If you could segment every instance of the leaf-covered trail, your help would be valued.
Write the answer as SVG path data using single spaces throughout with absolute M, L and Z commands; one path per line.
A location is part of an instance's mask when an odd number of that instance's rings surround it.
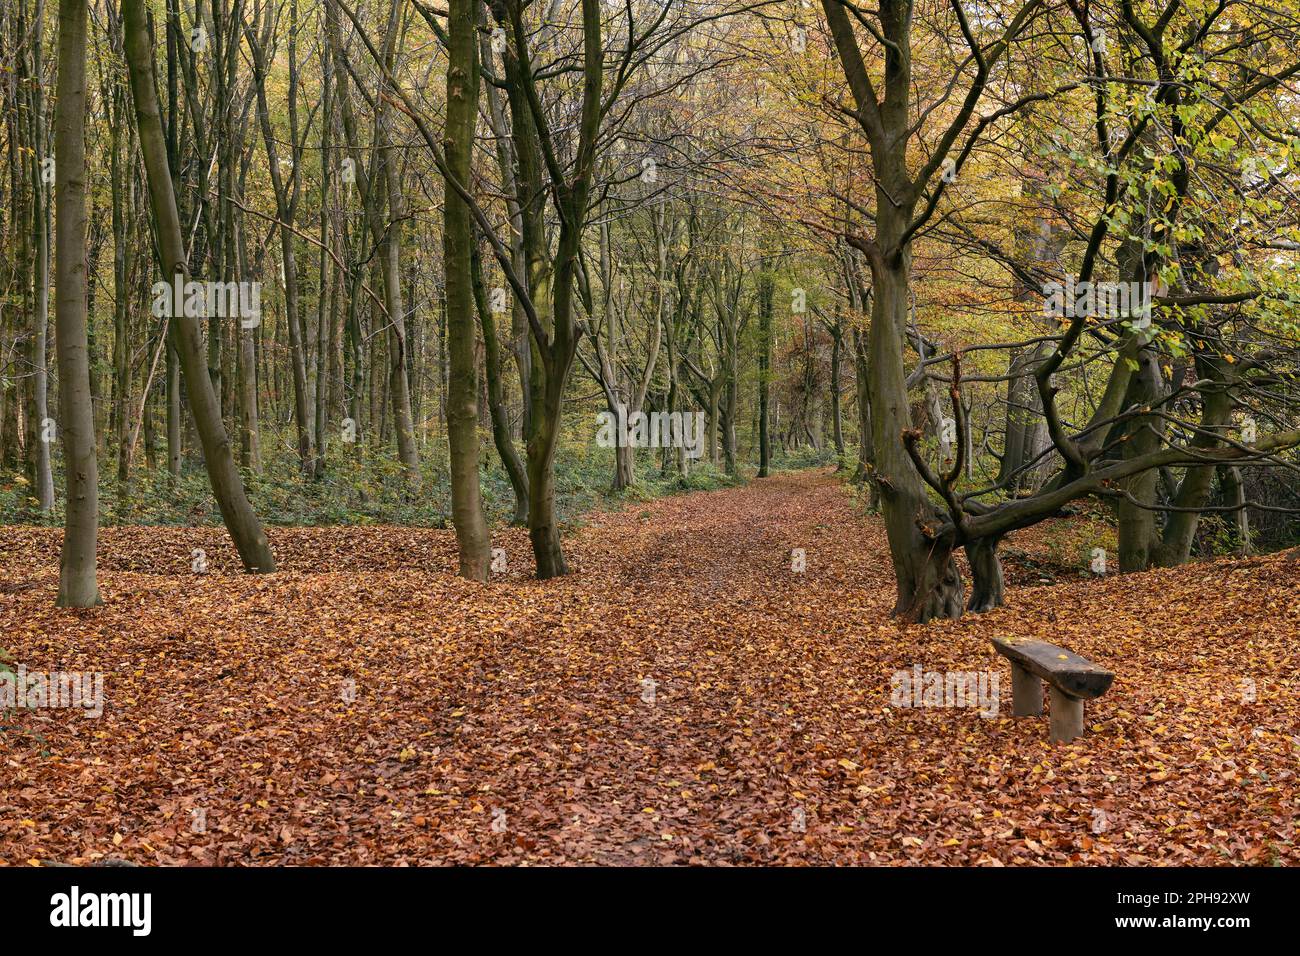
M 487 587 L 455 579 L 452 532 L 396 528 L 273 530 L 282 572 L 263 578 L 239 574 L 224 533 L 213 529 L 108 528 L 101 536 L 103 609 L 55 611 L 57 532 L 0 528 L 0 645 L 30 670 L 103 670 L 108 704 L 100 720 L 55 710 L 20 712 L 0 735 L 0 862 L 277 863 L 1166 863 L 1297 862 L 1297 779 L 1300 757 L 1297 564 L 1282 556 L 1011 592 L 1009 607 L 958 622 L 906 629 L 886 619 L 893 587 L 879 522 L 855 516 L 842 485 L 828 475 L 803 472 L 720 492 L 675 497 L 601 516 L 567 542 L 577 573 L 562 581 L 534 582 L 524 533 L 499 532 L 509 570 Z M 1046 719 L 1011 720 L 1008 666 L 987 644 L 991 634 L 1034 635 L 1063 643 L 1118 672 L 1114 689 L 1087 708 L 1088 735 L 1065 747 L 1048 745 Z M 985 720 L 973 709 L 891 707 L 891 674 L 919 663 L 927 671 L 991 669 L 1002 677 L 1001 715 Z M 191 573 L 192 549 L 204 548 L 209 573 Z M 807 571 L 792 573 L 790 549 L 805 548 Z

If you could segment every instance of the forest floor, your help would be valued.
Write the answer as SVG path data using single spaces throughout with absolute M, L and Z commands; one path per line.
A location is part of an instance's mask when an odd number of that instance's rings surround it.
M 70 710 L 22 710 L 0 715 L 0 863 L 290 864 L 578 863 L 1254 864 L 1300 863 L 1300 565 L 1288 555 L 1197 564 L 1174 570 L 1011 588 L 1007 607 L 954 622 L 904 627 L 888 619 L 893 580 L 879 520 L 857 514 L 844 485 L 826 472 L 799 472 L 723 491 L 678 496 L 595 516 L 566 542 L 575 575 L 535 583 L 524 532 L 497 532 L 509 568 L 487 587 L 455 578 L 452 532 L 398 527 L 271 530 L 282 571 L 262 578 L 240 574 L 224 531 L 204 528 L 107 528 L 101 536 L 101 609 L 55 610 L 59 531 L 0 528 L 0 647 L 30 671 L 103 671 L 106 705 L 98 720 Z M 1047 719 L 1010 719 L 1010 669 L 988 644 L 991 635 L 1031 635 L 1066 645 L 1116 672 L 1113 689 L 1086 707 L 1086 735 L 1067 745 L 1049 745 Z M 992 719 L 971 708 L 899 707 L 891 703 L 891 676 L 917 665 L 928 671 L 989 671 L 1000 676 L 1001 708 Z M 806 571 L 791 572 L 793 548 L 806 550 Z M 207 573 L 192 572 L 193 549 L 205 551 Z

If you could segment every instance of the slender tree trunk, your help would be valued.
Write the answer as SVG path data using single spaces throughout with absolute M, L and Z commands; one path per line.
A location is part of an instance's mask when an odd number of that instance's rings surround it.
M 259 123 L 263 134 L 268 162 L 268 169 L 276 199 L 285 294 L 286 324 L 288 331 L 290 361 L 292 373 L 294 421 L 300 472 L 306 477 L 314 473 L 314 466 L 306 371 L 305 348 L 300 321 L 299 280 L 294 243 L 294 227 L 295 209 L 290 184 L 284 181 L 280 171 L 276 136 L 271 125 L 266 94 L 266 70 L 265 55 L 250 26 L 246 32 L 253 57 Z M 291 69 L 290 96 L 296 96 L 296 64 Z
M 773 281 L 766 269 L 759 277 L 759 318 L 760 322 L 759 365 L 759 417 L 758 421 L 760 461 L 757 477 L 762 478 L 768 477 L 771 457 L 769 410 L 769 389 L 772 337 Z
M 319 281 L 317 320 L 315 436 L 316 452 L 313 474 L 317 481 L 325 477 L 329 406 L 331 394 L 332 364 L 336 324 L 333 313 L 337 306 L 338 283 L 330 281 L 334 273 L 328 252 L 331 240 L 329 206 L 333 165 L 331 152 L 333 125 L 332 99 L 333 85 L 331 76 L 332 58 L 322 46 L 321 59 L 323 97 L 321 121 L 320 221 L 318 265 Z
M 98 478 L 87 338 L 87 183 L 85 149 L 87 0 L 60 0 L 58 48 L 59 71 L 55 126 L 57 230 L 56 243 L 56 333 L 61 422 L 65 464 L 66 514 L 57 603 L 60 607 L 90 607 L 101 603 L 96 577 Z
M 166 419 L 168 470 L 173 487 L 180 476 L 182 460 L 182 421 L 181 398 L 181 379 L 179 358 L 170 335 L 166 348 L 166 400 L 167 404 Z
M 842 333 L 837 329 L 832 332 L 832 356 L 830 378 L 833 441 L 839 461 L 837 469 L 842 468 L 845 453 L 843 433 L 841 397 L 841 371 Z
M 226 525 L 248 572 L 274 572 L 275 562 L 263 529 L 247 498 L 222 420 L 217 396 L 205 367 L 201 332 L 196 321 L 175 308 L 168 327 L 185 376 L 191 410 L 203 449 L 211 486 Z M 145 163 L 162 266 L 162 275 L 169 281 L 183 281 L 188 274 L 183 235 L 174 196 L 154 78 L 153 54 L 146 18 L 144 0 L 123 0 L 127 60 L 135 105 L 141 152 Z
M 445 270 L 447 330 L 450 375 L 447 398 L 447 424 L 450 455 L 452 510 L 459 551 L 459 574 L 472 580 L 487 581 L 490 562 L 490 538 L 483 514 L 478 467 L 479 449 L 477 404 L 478 394 L 472 260 L 476 240 L 468 206 L 448 181 L 445 188 L 443 237 Z M 474 137 L 478 100 L 478 66 L 476 29 L 478 0 L 449 0 L 449 27 L 445 153 L 449 174 L 462 184 L 471 183 Z
M 494 317 L 490 310 L 483 282 L 480 256 L 475 242 L 472 260 L 472 275 L 475 301 L 483 333 L 489 411 L 491 416 L 494 443 L 510 480 L 516 503 L 512 524 L 522 527 L 527 526 L 528 506 L 527 472 L 512 438 L 503 392 L 501 354 Z
M 33 153 L 31 157 L 32 183 L 31 223 L 35 257 L 35 271 L 32 301 L 31 326 L 32 334 L 29 358 L 32 379 L 28 439 L 32 478 L 40 510 L 49 513 L 54 507 L 54 489 L 51 462 L 51 447 L 57 431 L 49 417 L 48 394 L 49 388 L 48 359 L 49 289 L 50 239 L 49 235 L 50 191 L 46 182 L 46 116 L 44 102 L 43 34 L 44 2 L 36 2 L 32 27 L 33 73 L 31 91 Z
M 241 448 L 241 464 L 255 474 L 260 474 L 263 468 L 260 444 L 259 406 L 257 386 L 256 337 L 257 327 L 243 327 L 242 318 L 238 334 L 238 347 L 236 377 L 239 393 Z M 244 232 L 242 227 L 237 227 L 235 238 L 236 276 L 242 282 L 249 274 Z
M 1253 553 L 1248 509 L 1244 506 L 1247 500 L 1245 487 L 1240 468 L 1236 466 L 1220 466 L 1219 479 L 1226 505 L 1237 507 L 1231 514 L 1234 527 L 1238 557 L 1247 557 Z

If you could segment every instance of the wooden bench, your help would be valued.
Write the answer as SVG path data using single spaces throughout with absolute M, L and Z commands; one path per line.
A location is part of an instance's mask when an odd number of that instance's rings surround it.
M 1084 710 L 1083 701 L 1098 698 L 1108 690 L 1114 678 L 1114 674 L 1078 655 L 1050 643 L 1028 638 L 992 638 L 996 650 L 1010 660 L 1012 673 L 1013 716 L 1041 716 L 1043 704 L 1042 681 L 1048 681 L 1051 696 L 1050 737 L 1053 742 L 1068 742 L 1083 733 Z

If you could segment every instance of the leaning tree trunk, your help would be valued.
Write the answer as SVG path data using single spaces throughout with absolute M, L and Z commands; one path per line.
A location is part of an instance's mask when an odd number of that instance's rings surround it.
M 85 158 L 87 0 L 60 0 L 58 44 L 59 78 L 55 122 L 56 181 L 56 337 L 60 403 L 65 464 L 66 515 L 57 604 L 61 607 L 90 607 L 101 603 L 96 580 L 98 477 L 87 336 L 87 181 Z
M 206 366 L 202 337 L 197 320 L 177 313 L 169 321 L 169 335 L 179 358 L 213 493 L 246 570 L 265 573 L 275 571 L 275 561 L 263 529 L 246 496 L 222 420 L 217 395 Z M 167 149 L 156 92 L 153 55 L 143 0 L 123 0 L 126 52 L 135 107 L 141 152 L 145 165 L 163 275 L 168 281 L 182 281 L 188 274 L 184 241 L 168 166 Z
M 453 521 L 459 549 L 459 574 L 472 580 L 488 580 L 491 542 L 482 508 L 478 466 L 479 451 L 477 402 L 478 393 L 472 259 L 475 236 L 469 207 L 452 186 L 452 177 L 464 184 L 471 183 L 474 136 L 478 98 L 478 75 L 476 26 L 476 0 L 449 0 L 449 28 L 445 152 L 447 169 L 443 237 L 445 272 L 447 339 L 449 367 L 446 408 L 450 460 Z

